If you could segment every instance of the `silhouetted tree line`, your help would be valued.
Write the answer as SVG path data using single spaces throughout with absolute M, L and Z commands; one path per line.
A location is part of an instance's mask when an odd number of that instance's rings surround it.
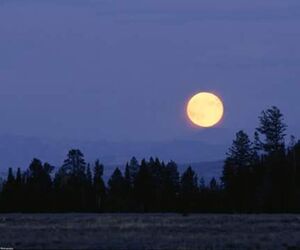
M 3 184 L 0 196 L 0 211 L 5 212 L 179 212 L 183 213 L 200 212 L 300 212 L 300 143 L 292 137 L 288 146 L 285 145 L 286 125 L 283 120 L 283 116 L 278 108 L 274 107 L 262 112 L 259 118 L 259 125 L 255 132 L 253 142 L 244 131 L 239 131 L 228 152 L 224 165 L 222 177 L 218 182 L 214 177 L 207 185 L 203 178 L 198 179 L 197 175 L 190 166 L 180 175 L 176 163 L 172 161 L 168 163 L 152 158 L 139 162 L 133 157 L 126 165 L 124 173 L 117 167 L 105 185 L 103 178 L 104 167 L 98 160 L 92 165 L 86 163 L 82 152 L 76 149 L 70 150 L 62 166 L 54 173 L 54 167 L 37 159 L 33 160 L 27 170 L 22 172 L 19 167 L 15 173 L 10 167 L 7 178 Z
M 279 109 L 274 107 L 262 112 L 259 118 L 259 124 L 254 134 L 254 139 L 252 142 L 249 137 L 244 131 L 240 131 L 236 134 L 236 138 L 228 152 L 223 171 L 222 181 L 225 205 L 226 210 L 237 212 L 300 212 L 300 141 L 296 142 L 295 137 L 291 136 L 289 145 L 286 145 L 285 141 L 287 126 L 284 122 L 283 116 Z

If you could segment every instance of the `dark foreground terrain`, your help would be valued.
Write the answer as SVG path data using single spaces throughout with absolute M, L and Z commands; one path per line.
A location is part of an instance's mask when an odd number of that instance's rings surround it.
M 151 249 L 249 249 L 300 249 L 300 215 L 196 215 L 184 216 L 173 214 L 151 214 L 147 215 L 133 214 L 0 214 L 0 247 L 9 247 L 17 249 L 23 248 L 32 249 Z

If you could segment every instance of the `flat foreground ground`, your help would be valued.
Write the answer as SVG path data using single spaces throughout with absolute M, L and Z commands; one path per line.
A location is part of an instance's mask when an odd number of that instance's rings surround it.
M 130 249 L 168 249 L 172 250 L 181 249 L 300 249 L 300 215 L 190 215 L 185 217 L 176 214 L 52 214 L 0 214 L 0 247 L 19 249 Z

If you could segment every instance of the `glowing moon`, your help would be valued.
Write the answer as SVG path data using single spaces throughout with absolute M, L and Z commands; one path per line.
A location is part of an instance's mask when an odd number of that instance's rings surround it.
M 224 112 L 224 107 L 222 102 L 220 98 L 214 94 L 206 92 L 202 92 L 193 96 L 189 101 L 187 107 L 187 114 L 190 120 L 196 125 L 202 127 L 211 127 L 215 125 L 222 119 Z

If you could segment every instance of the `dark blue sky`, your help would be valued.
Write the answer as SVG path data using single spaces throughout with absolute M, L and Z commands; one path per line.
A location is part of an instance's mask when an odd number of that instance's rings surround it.
M 105 139 L 111 141 L 133 140 L 156 141 L 191 138 L 202 140 L 192 136 L 199 131 L 187 123 L 184 113 L 186 98 L 199 91 L 213 91 L 222 97 L 225 103 L 226 115 L 220 127 L 227 131 L 254 128 L 257 124 L 257 117 L 261 110 L 272 105 L 278 105 L 286 116 L 286 120 L 296 135 L 300 127 L 300 107 L 299 103 L 300 85 L 300 0 L 225 0 L 179 0 L 121 0 L 35 0 L 0 0 L 0 134 L 13 134 L 46 138 Z M 219 139 L 223 140 L 221 132 Z

